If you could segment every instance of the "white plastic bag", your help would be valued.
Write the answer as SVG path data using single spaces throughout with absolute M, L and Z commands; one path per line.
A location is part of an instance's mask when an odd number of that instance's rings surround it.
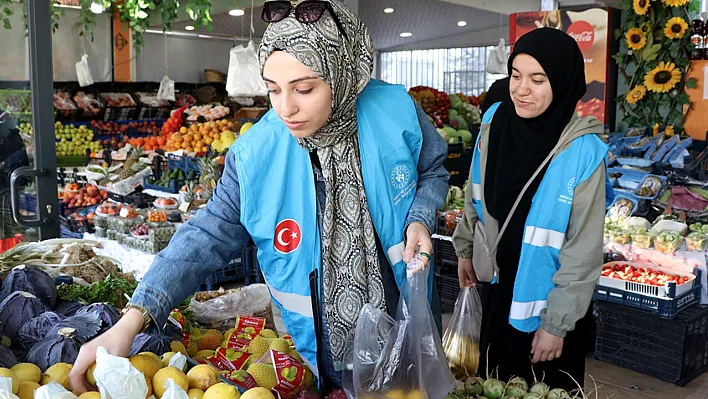
M 102 398 L 117 399 L 142 399 L 146 398 L 148 391 L 147 383 L 143 374 L 133 366 L 128 359 L 110 355 L 104 347 L 97 348 L 96 367 L 94 375 L 96 380 L 96 384 L 102 394 Z
M 489 56 L 486 71 L 491 74 L 508 75 L 507 62 L 509 57 L 509 53 L 506 48 L 505 40 L 501 38 L 498 46 L 494 48 L 491 52 Z
M 194 300 L 190 301 L 190 310 L 194 313 L 197 323 L 210 326 L 215 328 L 215 324 L 228 321 L 225 325 L 233 326 L 232 320 L 238 315 L 257 315 L 261 317 L 263 312 L 267 311 L 271 304 L 270 292 L 265 284 L 254 284 L 245 287 L 236 292 L 232 292 L 207 301 L 201 302 Z
M 255 44 L 250 40 L 246 48 L 241 45 L 239 45 L 231 49 L 229 66 L 226 85 L 227 91 L 230 97 L 248 97 L 265 96 L 267 93 L 266 85 L 261 76 L 261 71 L 260 64 L 255 51 Z
M 164 100 L 175 101 L 175 82 L 169 78 L 166 74 L 162 79 L 157 95 L 157 99 Z
M 37 389 L 34 393 L 34 399 L 77 399 L 77 397 L 72 393 L 68 391 L 62 386 L 56 382 L 52 381 L 51 382 Z
M 76 63 L 76 67 L 77 79 L 81 87 L 92 85 L 94 82 L 87 60 L 89 55 L 85 54 L 84 53 L 80 61 Z
M 8 377 L 0 377 L 0 399 L 20 399 L 12 393 L 12 379 Z
M 179 370 L 185 370 L 185 368 L 187 361 L 187 357 L 185 356 L 181 353 L 176 353 L 170 360 L 168 365 L 171 367 L 177 368 Z
M 170 378 L 168 378 L 165 383 L 166 390 L 162 396 L 162 399 L 189 399 L 187 392 L 183 391 L 185 390 L 177 384 Z

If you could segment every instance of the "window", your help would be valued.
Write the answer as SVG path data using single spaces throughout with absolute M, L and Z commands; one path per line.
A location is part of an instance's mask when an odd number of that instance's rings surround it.
M 490 87 L 492 83 L 503 76 L 488 74 L 485 70 L 488 56 L 495 46 L 480 47 L 385 52 L 381 54 L 380 76 L 385 82 L 402 84 L 408 88 L 419 86 L 428 86 L 449 93 L 462 93 L 466 95 L 479 95 Z

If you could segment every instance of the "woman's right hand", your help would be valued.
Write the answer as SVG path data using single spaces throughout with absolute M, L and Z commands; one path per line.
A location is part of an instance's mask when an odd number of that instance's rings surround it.
M 98 347 L 104 347 L 111 355 L 123 357 L 128 357 L 133 341 L 136 336 L 142 329 L 144 323 L 144 319 L 140 312 L 132 308 L 110 329 L 103 334 L 88 342 L 82 345 L 77 359 L 69 374 L 71 385 L 74 392 L 80 394 L 88 391 L 95 390 L 88 382 L 85 376 L 86 372 L 96 361 L 96 353 Z
M 468 259 L 458 258 L 458 274 L 460 286 L 462 288 L 474 288 L 478 281 L 473 267 L 472 260 Z

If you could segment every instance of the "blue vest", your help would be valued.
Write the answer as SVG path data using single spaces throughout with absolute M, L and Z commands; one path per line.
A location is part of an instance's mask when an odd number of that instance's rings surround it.
M 552 159 L 532 201 L 532 205 L 526 220 L 522 247 L 509 318 L 510 324 L 518 330 L 525 332 L 533 332 L 539 328 L 541 311 L 546 308 L 548 295 L 554 287 L 553 276 L 561 266 L 558 259 L 565 240 L 572 207 L 574 191 L 577 186 L 590 178 L 603 161 L 607 161 L 608 147 L 597 135 L 589 134 L 574 139 L 568 148 L 559 153 Z M 484 223 L 484 195 L 481 184 L 480 154 L 482 138 L 480 133 L 474 152 L 472 166 L 472 204 L 482 223 Z M 482 121 L 483 125 L 490 124 L 500 103 L 496 103 L 486 112 Z M 609 188 L 606 200 L 611 200 L 613 191 Z M 549 212 L 549 203 L 554 209 Z
M 245 135 L 237 140 L 231 149 L 235 154 L 241 193 L 241 222 L 251 236 L 258 249 L 258 259 L 267 285 L 276 304 L 281 310 L 284 324 L 293 339 L 298 351 L 313 372 L 317 373 L 317 342 L 315 334 L 309 275 L 321 266 L 321 239 L 317 215 L 317 205 L 314 173 L 308 152 L 299 146 L 275 112 L 271 110 Z M 357 100 L 357 116 L 360 153 L 365 190 L 373 224 L 393 270 L 398 287 L 404 292 L 406 288 L 406 271 L 402 257 L 405 222 L 416 192 L 418 177 L 417 166 L 422 144 L 422 133 L 413 101 L 402 86 L 387 84 L 372 80 Z

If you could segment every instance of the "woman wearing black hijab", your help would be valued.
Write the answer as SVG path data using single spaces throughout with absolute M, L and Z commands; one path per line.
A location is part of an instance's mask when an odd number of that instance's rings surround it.
M 583 385 L 585 364 L 583 331 L 575 328 L 588 309 L 594 287 L 601 270 L 604 215 L 606 207 L 606 157 L 608 148 L 598 137 L 604 126 L 594 117 L 580 118 L 574 110 L 586 90 L 583 57 L 574 39 L 556 29 L 537 29 L 518 39 L 508 64 L 510 76 L 508 94 L 486 112 L 475 151 L 465 204 L 465 216 L 452 238 L 459 258 L 459 274 L 461 287 L 474 287 L 485 263 L 472 254 L 482 245 L 473 245 L 475 238 L 484 240 L 491 250 L 489 274 L 495 280 L 484 290 L 480 370 L 497 368 L 502 381 L 518 375 L 533 383 L 532 367 L 539 379 L 545 374 L 545 382 L 552 387 L 570 390 L 578 387 L 561 370 L 569 373 Z M 493 247 L 501 231 L 496 253 Z
M 509 83 L 510 79 L 511 78 L 507 77 L 496 81 L 492 84 L 480 106 L 482 114 L 483 116 L 489 108 L 495 103 L 500 102 L 509 97 Z

